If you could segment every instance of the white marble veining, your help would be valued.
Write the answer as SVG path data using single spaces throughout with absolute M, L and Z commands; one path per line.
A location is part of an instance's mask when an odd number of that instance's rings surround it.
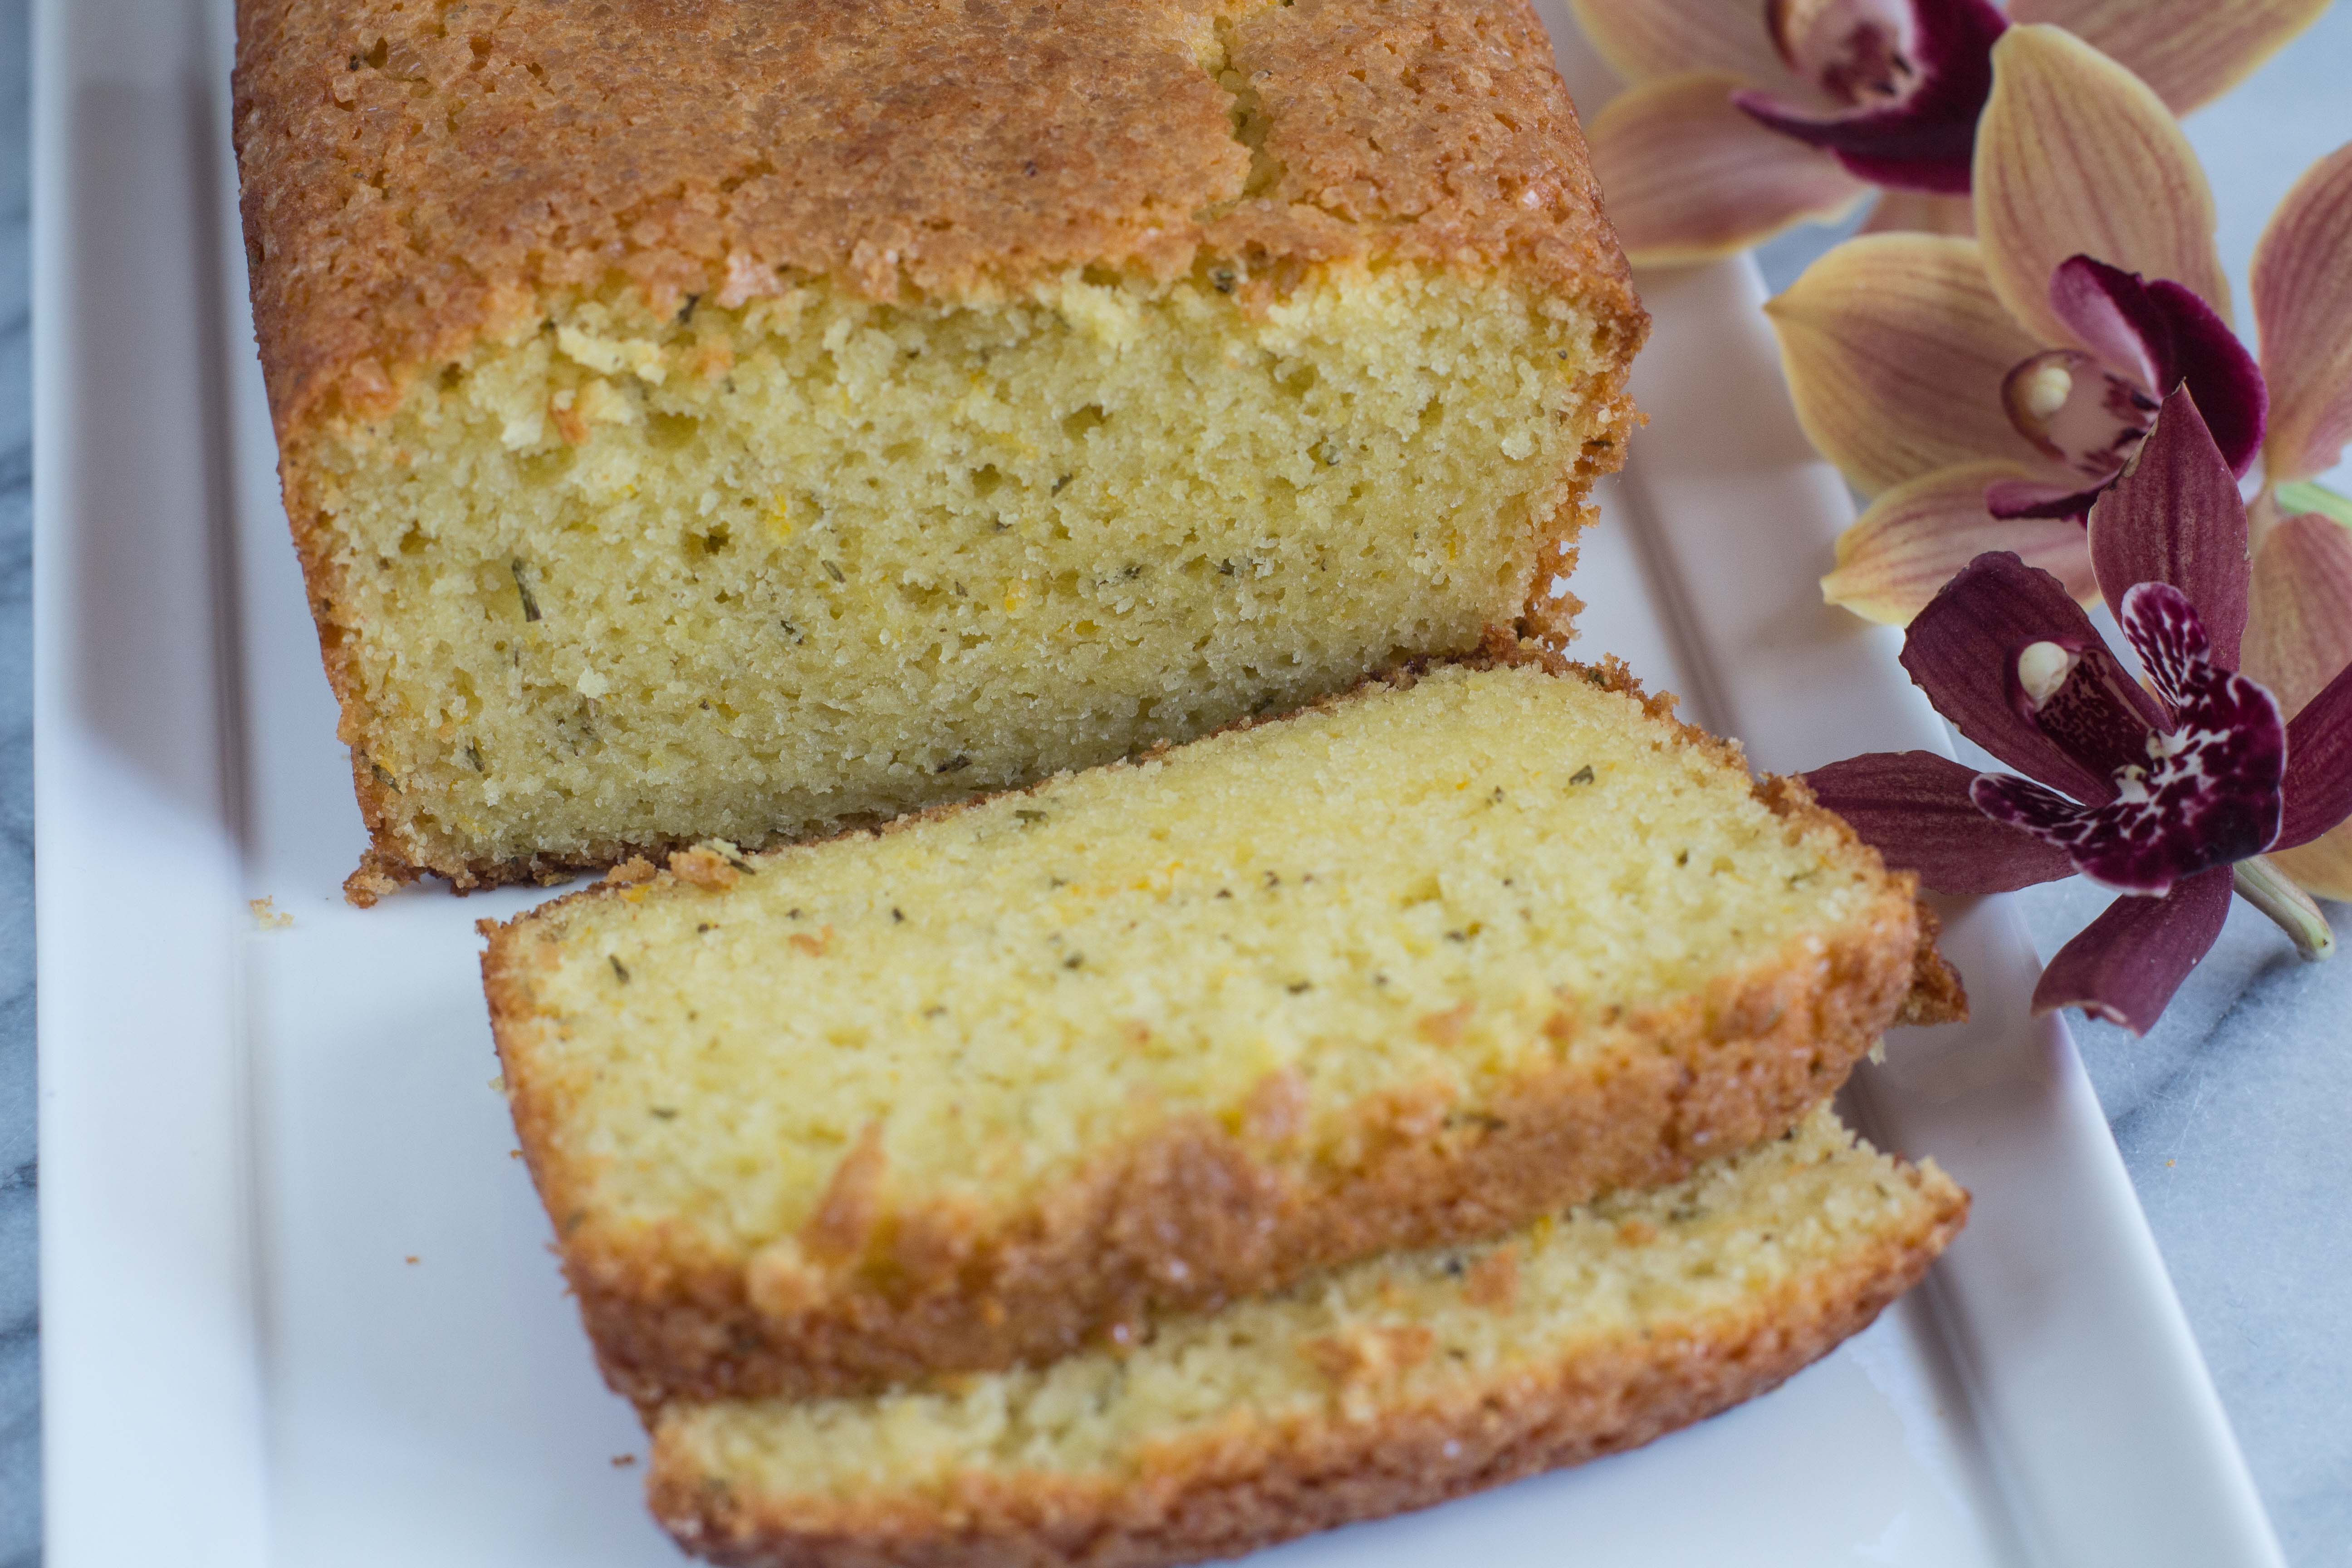
M 39 1561 L 39 1406 L 36 1240 L 35 1087 L 30 742 L 30 520 L 28 9 L 26 0 L 0 0 L 0 1568 L 27 1568 Z
M 2352 1563 L 2352 1347 L 2341 1329 L 2352 1303 L 2352 1155 L 2343 1127 L 2352 1102 L 2352 962 L 2300 966 L 2267 923 L 2242 909 L 2158 1029 L 2144 1041 L 2105 1026 L 2078 1025 L 2078 1039 L 2200 1342 L 2292 1561 L 2301 1568 Z M 0 0 L 0 1568 L 28 1568 L 39 1560 L 28 660 L 30 468 L 26 0 Z M 2290 52 L 2189 124 L 2216 185 L 2225 254 L 2242 293 L 2245 262 L 2262 222 L 2294 174 L 2316 155 L 2352 138 L 2352 7 L 2337 7 Z M 2046 955 L 2098 910 L 2100 896 L 2073 883 L 2023 896 L 2029 920 Z M 1785 283 L 1826 241 L 1814 230 L 1769 248 L 1767 275 Z M 2352 911 L 2336 910 L 2336 931 L 2352 944 Z

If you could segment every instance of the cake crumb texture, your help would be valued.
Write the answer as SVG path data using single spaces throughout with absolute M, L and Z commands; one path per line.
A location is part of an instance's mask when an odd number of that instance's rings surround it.
M 1964 1222 L 1968 1196 L 1931 1164 L 1911 1168 L 1857 1142 L 1824 1109 L 1785 1137 L 1706 1166 L 1675 1187 L 1601 1198 L 1490 1242 L 1378 1258 L 1213 1313 L 1166 1321 L 1145 1343 L 1084 1353 L 1040 1369 L 985 1374 L 860 1399 L 682 1403 L 656 1417 L 648 1492 L 655 1513 L 689 1552 L 729 1564 L 1169 1564 L 1239 1553 L 1312 1531 L 1413 1509 L 1639 1444 L 1769 1389 L 1859 1330 L 1918 1278 Z M 1506 1302 L 1486 1285 L 1501 1258 L 1517 1283 Z
M 688 1394 L 853 1393 L 930 1371 L 1040 1361 L 1382 1249 L 1490 1235 L 1609 1187 L 1673 1182 L 1708 1156 L 1780 1133 L 1831 1092 L 1898 1012 L 1919 962 L 1913 886 L 1795 790 L 1758 791 L 1735 752 L 1675 722 L 1621 678 L 1518 649 L 1504 660 L 1427 667 L 1297 714 L 893 828 L 739 860 L 726 846 L 642 867 L 492 931 L 484 975 L 516 1121 L 608 1380 L 644 1405 Z
M 464 888 L 662 856 L 711 837 L 757 848 L 1029 782 L 1321 696 L 1399 658 L 1470 651 L 1489 624 L 1567 631 L 1566 579 L 1591 478 L 1617 467 L 1632 417 L 1623 375 L 1646 326 L 1603 218 L 1547 39 L 1522 0 L 1304 0 L 1296 5 L 859 3 L 364 4 L 257 0 L 240 8 L 236 122 L 256 318 L 292 521 L 373 847 L 350 892 L 362 902 L 428 871 Z

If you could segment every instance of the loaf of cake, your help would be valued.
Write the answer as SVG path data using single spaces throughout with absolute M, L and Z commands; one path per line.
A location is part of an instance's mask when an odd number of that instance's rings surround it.
M 1677 1187 L 1616 1196 L 1535 1223 L 1505 1241 L 1380 1257 L 1276 1295 L 1164 1323 L 1146 1343 L 1092 1351 L 1042 1369 L 971 1375 L 869 1398 L 678 1404 L 656 1417 L 649 1491 L 654 1511 L 687 1550 L 740 1568 L 986 1563 L 1145 1567 L 1227 1556 L 1319 1529 L 1410 1510 L 1645 1442 L 1773 1387 L 1864 1327 L 1917 1279 L 1963 1223 L 1968 1196 L 1931 1164 L 1911 1168 L 1858 1143 L 1824 1110 L 1786 1138 L 1707 1165 Z
M 1501 644 L 1493 657 L 1402 672 L 1297 714 L 876 831 L 742 858 L 728 845 L 699 847 L 488 931 L 486 988 L 513 1116 L 607 1380 L 645 1406 L 677 1397 L 857 1393 L 929 1372 L 1035 1363 L 1376 1252 L 1489 1236 L 1604 1190 L 1676 1181 L 1702 1159 L 1780 1134 L 1830 1092 L 1914 997 L 1948 998 L 1948 973 L 1925 943 L 1912 884 L 1790 784 L 1754 786 L 1735 751 L 1676 722 L 1622 676 Z
M 372 846 L 348 889 L 359 902 L 429 871 L 460 887 L 556 876 L 719 837 L 749 847 L 822 834 L 1099 763 L 1337 690 L 1402 658 L 1471 650 L 1489 623 L 1559 633 L 1587 484 L 1617 465 L 1631 417 L 1623 377 L 1646 325 L 1597 198 L 1575 118 L 1528 0 L 625 0 L 453 5 L 374 0 L 243 0 L 234 115 L 255 315 L 289 515 Z

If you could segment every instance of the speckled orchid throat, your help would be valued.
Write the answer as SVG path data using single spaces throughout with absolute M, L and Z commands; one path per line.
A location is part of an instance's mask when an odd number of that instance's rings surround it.
M 1753 89 L 1734 95 L 1737 106 L 1773 131 L 1832 152 L 1851 174 L 1892 188 L 1948 194 L 1968 192 L 1976 125 L 1992 84 L 1991 49 L 2009 20 L 1986 0 L 1768 0 L 1767 18 L 1774 47 L 1789 68 L 1825 101 L 1812 106 Z
M 1902 661 L 1946 718 L 2012 772 L 1981 773 L 1927 752 L 1858 757 L 1807 775 L 1819 798 L 1933 889 L 1957 895 L 1998 892 L 2078 873 L 2122 896 L 2053 958 L 2035 994 L 2037 1009 L 2076 1005 L 2145 1032 L 2217 935 L 2235 892 L 2282 925 L 2306 958 L 2328 956 L 2333 933 L 2316 908 L 2267 857 L 2305 846 L 2352 816 L 2352 666 L 2288 717 L 2273 691 L 2239 669 L 2249 618 L 2248 518 L 2228 458 L 2185 388 L 2170 395 L 2120 477 L 2091 505 L 2086 538 L 2098 583 L 2138 661 L 2146 684 L 2135 680 L 2062 582 L 2004 552 L 1983 552 L 1937 594 L 1909 626 Z

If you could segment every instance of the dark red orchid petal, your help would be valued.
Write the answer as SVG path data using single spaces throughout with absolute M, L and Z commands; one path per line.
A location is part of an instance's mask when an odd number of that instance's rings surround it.
M 2196 292 L 2171 279 L 2147 279 L 2079 253 L 2057 268 L 2050 285 L 2052 310 L 2112 372 L 2136 379 L 2141 390 L 2160 398 L 2185 385 L 2195 398 L 2233 476 L 2242 476 L 2261 447 L 2267 413 L 2267 390 L 2258 364 L 2225 322 Z
M 2026 479 L 2003 479 L 1987 486 L 1984 502 L 1989 514 L 2000 519 L 2066 519 L 2079 521 L 2084 520 L 2105 486 L 2080 490 Z
M 2167 278 L 2147 284 L 2150 299 L 2168 320 L 2172 336 L 2158 390 L 2167 393 L 2183 386 L 2194 396 L 2215 442 L 2234 476 L 2242 478 L 2262 448 L 2268 415 L 2268 389 L 2256 360 L 2221 317 L 2193 290 Z
M 2148 737 L 2144 764 L 2119 773 L 2116 799 L 2085 808 L 2024 779 L 1982 774 L 1971 784 L 1971 798 L 1984 813 L 2065 850 L 2085 877 L 2120 892 L 2159 897 L 2186 878 L 2259 854 L 2278 837 L 2287 732 L 2275 701 L 2262 685 L 2216 664 L 2189 600 L 2168 584 L 2144 584 L 2126 596 L 2125 627 L 2158 689 L 2179 715 L 2179 729 Z
M 2274 848 L 2292 848 L 2328 832 L 2352 816 L 2352 666 L 2348 666 L 2295 714 L 2286 728 L 2287 761 L 2282 788 L 2284 800 L 2283 818 Z
M 1830 24 L 1844 30 L 1838 43 L 1825 49 L 1799 49 L 1785 37 L 1790 6 L 1768 6 L 1768 16 L 1785 56 L 1828 94 L 1854 107 L 1823 117 L 1761 92 L 1736 92 L 1734 104 L 1773 130 L 1832 152 L 1856 177 L 1893 188 L 1962 195 L 1969 190 L 1976 124 L 1992 88 L 1991 48 L 2009 21 L 1989 0 L 1899 0 L 1885 6 L 1836 7 Z
M 2062 847 L 2079 831 L 2079 826 L 2093 817 L 2093 812 L 2067 797 L 2034 782 L 2007 774 L 1978 773 L 1970 778 L 1970 802 L 1990 819 L 2021 829 L 2041 840 Z
M 2226 669 L 2237 668 L 2247 616 L 2251 574 L 2247 514 L 2233 476 L 2203 416 L 2202 406 L 2186 388 L 2168 395 L 2154 428 L 2125 472 L 2092 509 L 2088 536 L 2095 573 L 2109 608 L 2121 617 L 2125 597 L 2139 584 L 2168 583 L 2188 596 L 2213 645 L 2213 658 Z
M 2059 266 L 2052 277 L 2048 296 L 2054 313 L 2095 355 L 2116 372 L 2129 374 L 2151 393 L 2164 384 L 2166 365 L 2161 351 L 2168 337 L 2168 324 L 2151 300 L 2142 277 L 2078 253 Z
M 2231 900 L 2231 872 L 2221 867 L 2186 879 L 2162 899 L 2121 896 L 2098 918 L 2060 950 L 2044 972 L 2032 998 L 2036 1015 L 2073 1005 L 2144 1035 L 2156 1021 L 2185 976 L 2210 950 L 2223 926 Z
M 1969 797 L 1974 770 L 1932 752 L 1916 752 L 1861 755 L 1805 774 L 1805 780 L 1819 804 L 1845 819 L 1862 839 L 1878 849 L 1890 868 L 1916 872 L 1925 887 L 1936 892 L 1964 896 L 2003 892 L 2073 875 L 2075 869 L 2065 852 L 1983 815 Z
M 2073 655 L 2105 646 L 2084 613 L 2053 575 L 2025 565 L 2014 553 L 1988 552 L 1958 573 L 1912 622 L 1906 635 L 1902 663 L 1937 710 L 1968 738 L 2010 766 L 2083 801 L 2100 805 L 2114 798 L 2117 789 L 2108 771 L 2084 765 L 2039 726 L 2016 669 L 2019 655 L 2032 644 L 2048 641 Z M 2153 729 L 2161 720 L 2154 702 L 2127 683 L 2124 697 Z

